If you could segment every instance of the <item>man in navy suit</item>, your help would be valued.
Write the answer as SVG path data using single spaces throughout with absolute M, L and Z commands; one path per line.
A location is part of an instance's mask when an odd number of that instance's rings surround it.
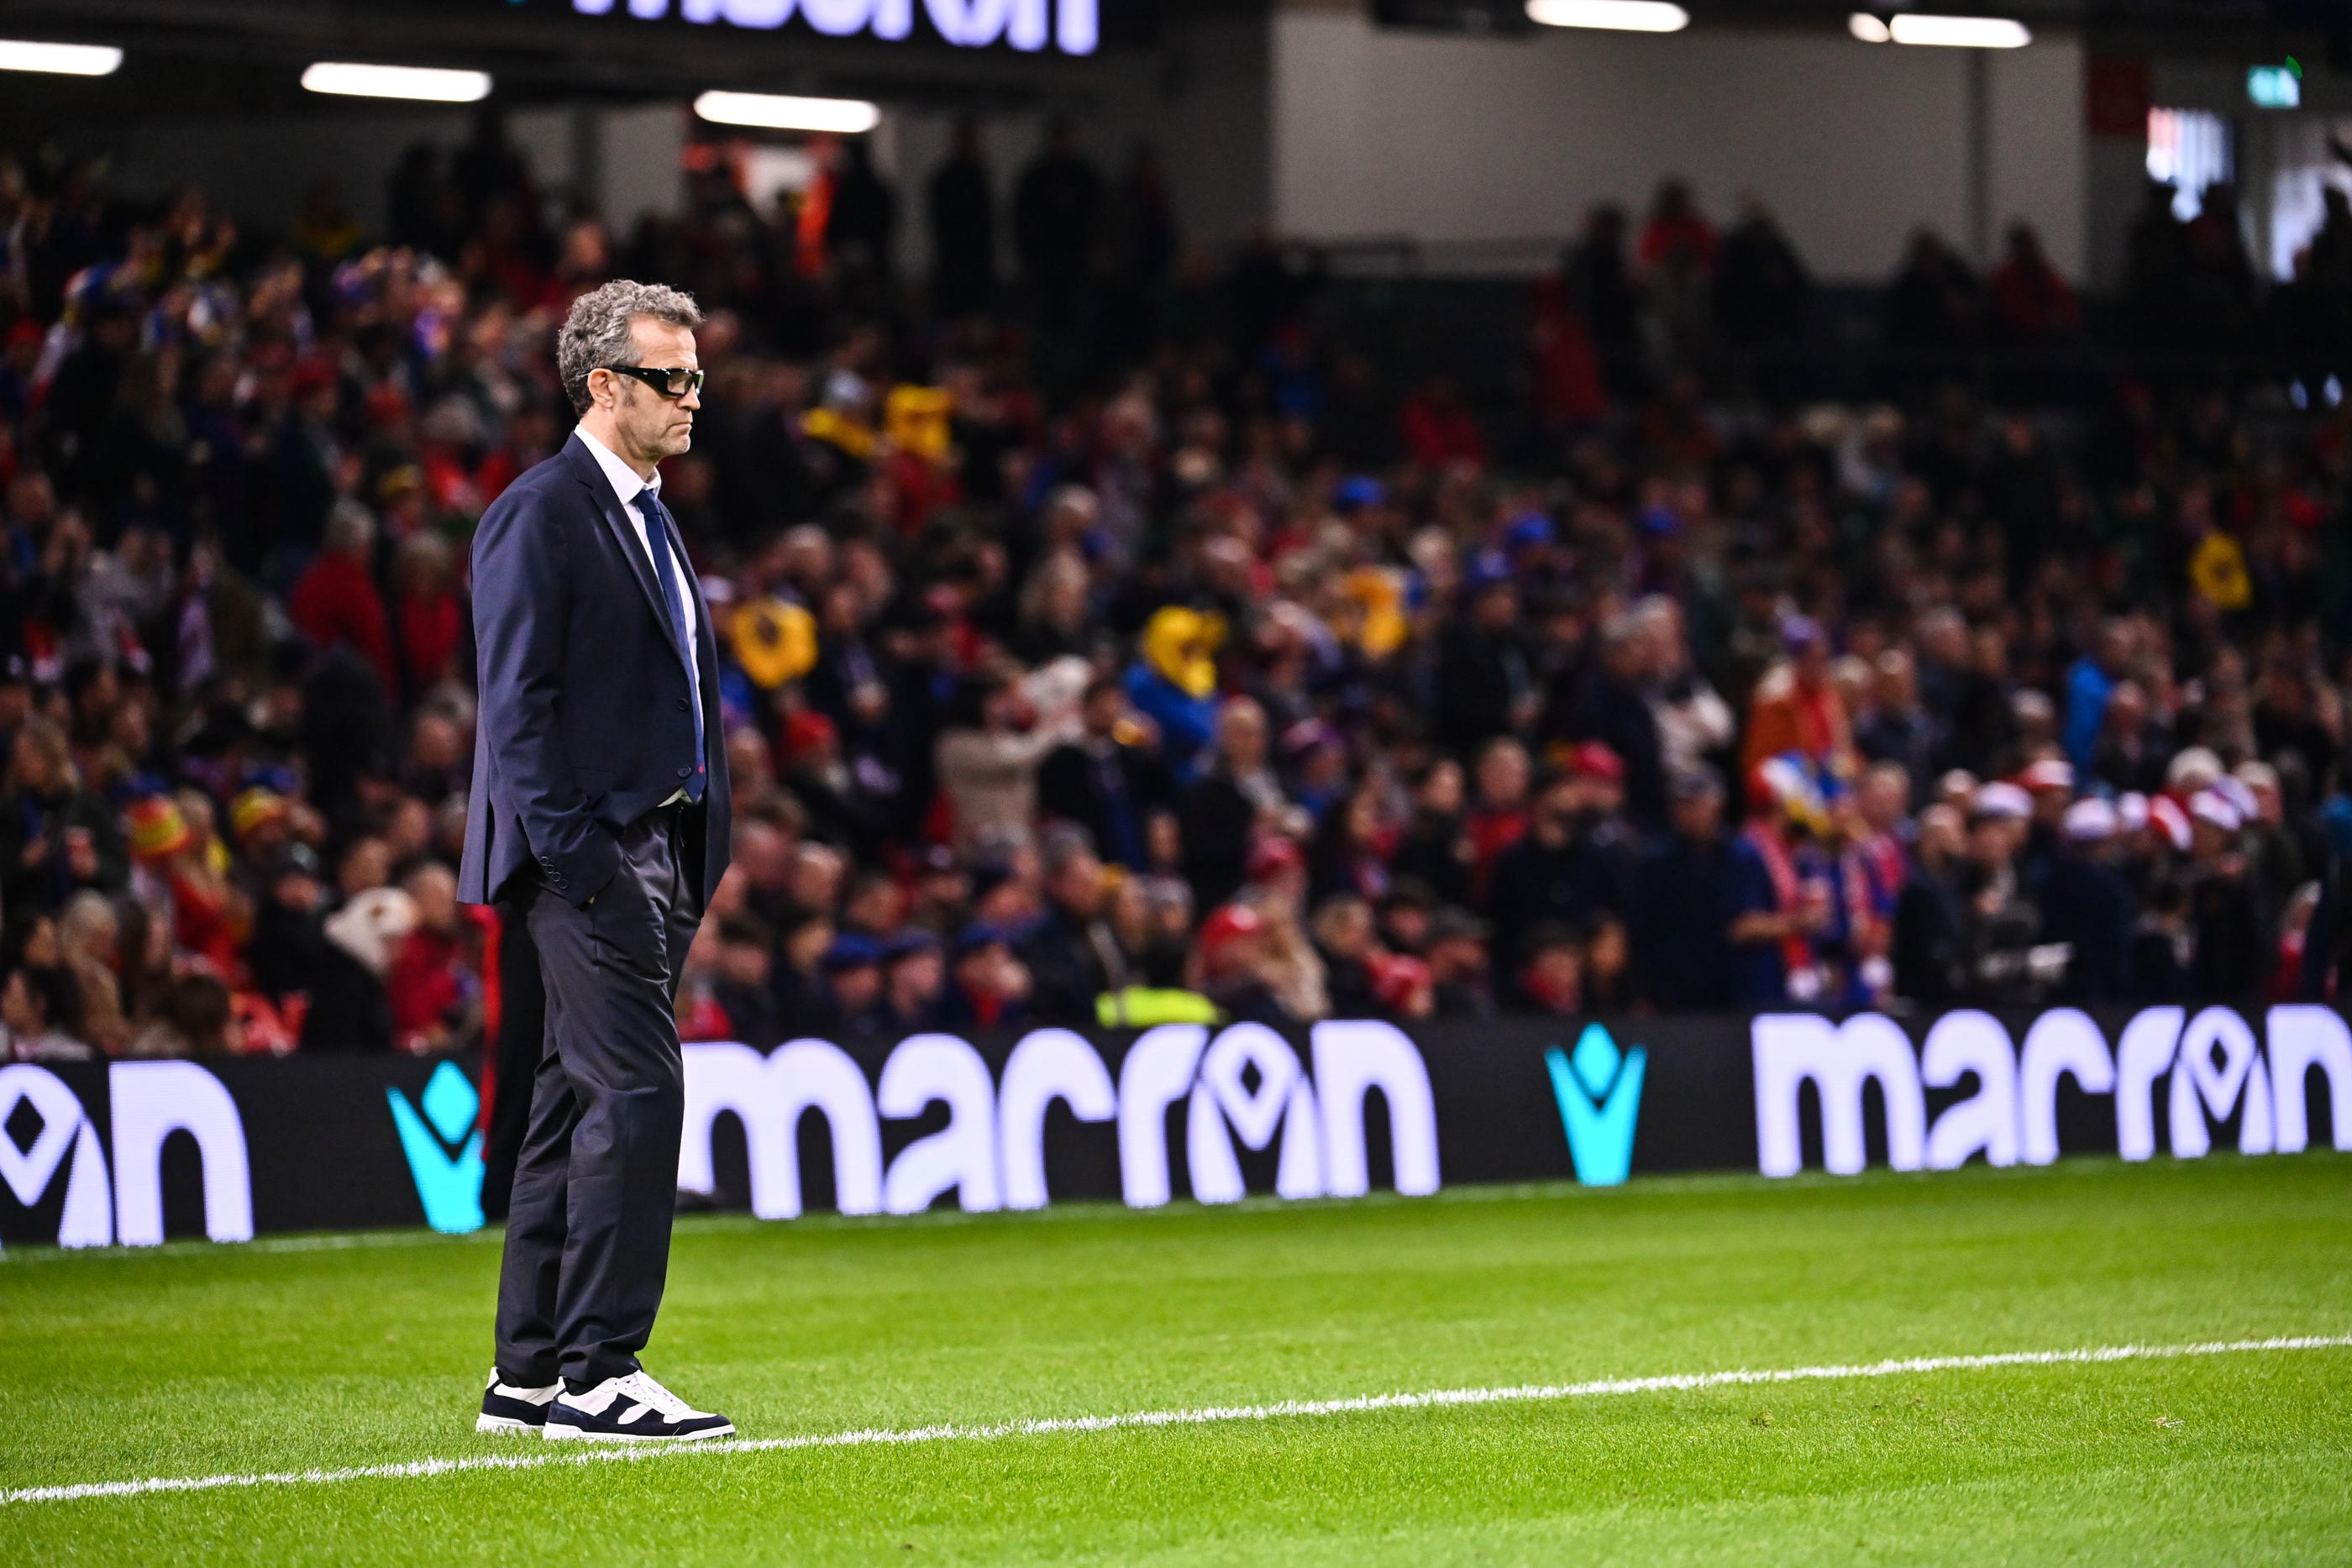
M 673 1011 L 681 963 L 730 855 L 730 821 L 713 627 L 676 525 L 660 500 L 659 460 L 688 450 L 702 381 L 692 332 L 702 318 L 691 298 L 667 287 L 615 280 L 576 301 L 559 337 L 558 369 L 580 423 L 562 449 L 517 479 L 485 514 L 473 546 L 474 614 L 480 668 L 478 742 L 459 893 L 469 903 L 502 902 L 520 915 L 538 950 L 546 999 L 545 1035 L 510 1201 L 496 1326 L 497 1355 L 477 1429 L 604 1440 L 691 1439 L 732 1434 L 726 1417 L 696 1410 L 645 1374 L 635 1354 L 648 1339 L 666 1281 L 683 1112 L 682 1058 Z

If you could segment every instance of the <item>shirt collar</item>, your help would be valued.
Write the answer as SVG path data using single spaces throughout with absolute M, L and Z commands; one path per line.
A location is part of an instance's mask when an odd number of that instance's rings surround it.
M 641 492 L 649 490 L 658 498 L 661 484 L 658 469 L 651 481 L 642 479 L 631 466 L 581 425 L 575 427 L 574 435 L 594 459 L 613 486 L 619 499 L 625 506 L 635 501 Z

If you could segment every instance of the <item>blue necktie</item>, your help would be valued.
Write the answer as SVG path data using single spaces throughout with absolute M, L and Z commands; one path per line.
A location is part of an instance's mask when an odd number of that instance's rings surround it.
M 695 644 L 688 635 L 684 600 L 670 541 L 673 531 L 669 516 L 652 488 L 642 491 L 637 498 L 647 526 L 647 540 L 657 579 L 668 612 L 676 643 L 688 664 L 690 698 L 695 696 L 692 662 L 695 658 Z M 706 787 L 705 758 L 706 754 L 703 716 L 698 701 L 690 701 L 694 718 L 694 768 L 685 786 L 688 800 L 701 801 Z

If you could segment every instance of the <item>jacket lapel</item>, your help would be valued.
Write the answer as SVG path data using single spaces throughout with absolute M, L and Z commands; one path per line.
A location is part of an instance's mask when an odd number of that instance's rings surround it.
M 682 660 L 688 655 L 679 648 L 668 607 L 664 604 L 646 547 L 640 544 L 636 531 L 601 466 L 575 436 L 567 443 L 566 455 L 572 459 L 574 475 L 590 493 L 601 518 L 614 538 L 640 588 L 660 630 Z

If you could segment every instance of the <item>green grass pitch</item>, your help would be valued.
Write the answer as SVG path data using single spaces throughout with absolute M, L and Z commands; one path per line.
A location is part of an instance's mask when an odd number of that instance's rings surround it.
M 1075 1207 L 1021 1216 L 761 1224 L 725 1216 L 683 1221 L 649 1369 L 756 1437 L 1932 1356 L 2352 1333 L 2352 1156 L 2314 1155 L 1918 1176 L 1639 1181 L 1617 1191 L 1459 1189 L 1433 1199 L 1156 1211 Z M 2352 1348 L 1993 1369 L 1099 1431 L 750 1452 L 0 1505 L 0 1549 L 9 1563 L 1742 1563 L 2352 1561 Z M 96 1256 L 20 1250 L 0 1266 L 0 1489 L 576 1450 L 472 1435 L 499 1254 L 495 1240 L 395 1234 Z

